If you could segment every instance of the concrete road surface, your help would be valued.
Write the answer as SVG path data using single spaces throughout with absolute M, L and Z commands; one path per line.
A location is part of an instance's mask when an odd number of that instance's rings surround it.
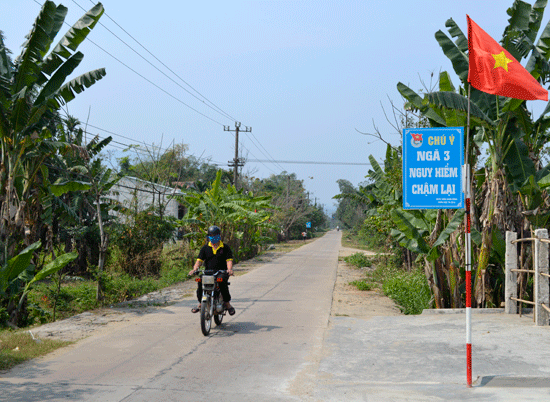
M 378 317 L 368 320 L 329 316 L 342 232 L 331 231 L 321 238 L 258 268 L 243 276 L 232 278 L 230 287 L 237 314 L 232 317 L 226 316 L 221 327 L 214 327 L 210 336 L 204 337 L 200 331 L 199 316 L 189 313 L 196 300 L 187 300 L 130 322 L 104 331 L 44 358 L 27 363 L 0 376 L 0 400 L 13 401 L 323 401 L 550 401 L 550 332 L 548 327 L 535 327 L 528 317 L 474 313 L 472 321 L 474 388 L 466 388 L 465 359 L 465 318 L 462 312 L 449 311 L 445 314 L 429 313 L 417 316 Z

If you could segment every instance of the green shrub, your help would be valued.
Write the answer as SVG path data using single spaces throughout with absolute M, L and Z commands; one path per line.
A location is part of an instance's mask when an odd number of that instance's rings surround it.
M 376 286 L 377 285 L 371 282 L 367 282 L 366 280 L 358 280 L 350 282 L 350 284 L 356 287 L 357 287 L 358 290 L 365 291 L 369 291 L 375 288 Z
M 362 253 L 358 252 L 346 257 L 344 257 L 344 261 L 349 264 L 353 265 L 359 268 L 365 267 L 369 267 L 372 265 L 372 261 L 369 257 Z
M 133 277 L 127 274 L 116 274 L 108 276 L 104 282 L 105 290 L 105 302 L 111 304 L 133 299 L 145 294 L 152 292 L 159 289 L 158 280 L 151 278 L 145 278 L 141 279 Z
M 57 285 L 53 282 L 44 282 L 37 285 L 34 289 L 29 292 L 29 314 L 35 322 L 38 321 L 41 323 L 51 321 L 53 316 L 53 306 L 56 302 L 56 316 L 57 320 L 69 317 L 94 308 L 98 307 L 96 300 L 96 290 L 97 286 L 96 282 L 90 281 L 81 281 L 66 283 L 59 289 L 59 294 L 55 303 L 55 299 L 57 292 Z
M 384 294 L 393 299 L 404 314 L 420 314 L 425 309 L 430 308 L 431 300 L 431 293 L 424 274 L 419 270 L 411 272 L 393 272 L 383 281 L 383 288 Z
M 173 238 L 175 229 L 174 225 L 168 220 L 160 217 L 148 211 L 144 211 L 135 215 L 131 221 L 123 225 L 113 225 L 111 232 L 111 244 L 117 248 L 120 252 L 113 252 L 117 256 L 112 261 L 116 261 L 119 270 L 135 277 L 141 278 L 149 276 L 158 276 L 161 268 L 161 257 L 164 243 Z

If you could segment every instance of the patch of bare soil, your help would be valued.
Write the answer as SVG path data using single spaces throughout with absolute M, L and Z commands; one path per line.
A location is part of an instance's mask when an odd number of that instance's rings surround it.
M 47 339 L 58 339 L 68 341 L 75 341 L 91 335 L 98 330 L 117 323 L 127 322 L 135 318 L 188 298 L 194 298 L 196 287 L 195 281 L 187 281 L 142 296 L 136 299 L 120 303 L 114 306 L 87 312 L 62 320 L 44 325 L 31 329 L 33 335 L 38 338 Z M 334 289 L 331 316 L 346 316 L 366 319 L 376 316 L 399 315 L 400 311 L 394 304 L 392 300 L 383 295 L 379 290 L 365 291 L 359 291 L 354 285 L 349 285 L 351 281 L 364 279 L 365 272 L 339 260 L 336 281 Z M 235 265 L 234 270 L 236 276 L 243 275 L 261 265 L 272 261 L 292 250 L 304 244 L 301 240 L 287 243 L 265 252 L 259 256 Z M 370 253 L 365 251 L 348 248 L 341 248 L 340 257 L 359 252 Z
M 367 268 L 357 268 L 346 263 L 341 258 L 359 252 L 368 255 L 375 255 L 376 253 L 353 248 L 341 247 L 339 254 L 339 258 L 336 281 L 333 294 L 333 299 L 331 316 L 346 316 L 356 318 L 368 319 L 377 316 L 393 316 L 403 314 L 391 299 L 384 295 L 380 289 L 375 289 L 368 291 L 362 291 L 350 283 L 357 280 L 364 280 Z

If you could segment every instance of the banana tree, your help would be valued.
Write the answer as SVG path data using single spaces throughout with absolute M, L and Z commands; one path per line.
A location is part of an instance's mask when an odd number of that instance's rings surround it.
M 53 136 L 57 112 L 61 106 L 74 99 L 76 95 L 92 85 L 105 75 L 105 69 L 94 70 L 65 82 L 82 60 L 84 55 L 76 50 L 104 12 L 100 2 L 84 15 L 61 39 L 51 52 L 50 47 L 63 24 L 68 9 L 61 5 L 57 6 L 51 1 L 46 0 L 23 46 L 22 53 L 13 62 L 0 34 L 0 140 L 2 167 L 0 171 L 0 184 L 2 191 L 0 201 L 0 234 L 3 244 L 3 264 L 21 248 L 37 237 L 41 211 L 41 196 L 48 193 L 43 184 L 48 172 L 45 162 L 63 146 Z
M 249 257 L 256 252 L 256 248 L 264 238 L 262 234 L 265 230 L 275 228 L 269 221 L 271 215 L 269 211 L 273 209 L 268 196 L 256 197 L 252 193 L 244 194 L 242 190 L 236 190 L 234 186 L 230 184 L 226 186 L 221 185 L 222 171 L 219 170 L 210 189 L 202 193 L 192 193 L 182 196 L 174 196 L 189 209 L 181 223 L 189 229 L 189 233 L 185 236 L 191 241 L 193 247 L 204 242 L 206 228 L 211 225 L 219 226 L 225 240 L 232 248 L 237 258 Z
M 489 156 L 486 166 L 471 177 L 482 179 L 471 187 L 478 193 L 471 197 L 475 200 L 474 211 L 479 218 L 478 228 L 482 235 L 475 278 L 474 293 L 478 305 L 483 305 L 489 289 L 487 272 L 495 231 L 513 230 L 522 227 L 524 206 L 535 201 L 536 189 L 533 185 L 527 192 L 530 177 L 540 180 L 545 176 L 536 173 L 540 168 L 540 152 L 548 139 L 548 119 L 544 116 L 550 109 L 546 109 L 538 120 L 534 121 L 527 109 L 525 101 L 490 95 L 471 88 L 471 137 L 468 164 L 476 166 L 480 148 L 487 149 Z M 468 40 L 454 21 L 450 19 L 446 22 L 451 38 L 441 31 L 436 32 L 435 36 L 445 55 L 451 60 L 453 68 L 463 85 L 456 94 L 447 76 L 440 81 L 440 92 L 428 94 L 421 98 L 400 83 L 397 87 L 408 102 L 432 120 L 433 125 L 465 125 L 468 104 L 466 95 L 468 72 Z M 538 42 L 534 44 L 538 34 L 546 1 L 537 1 L 533 7 L 523 1 L 516 1 L 508 11 L 510 18 L 501 43 L 518 61 L 529 56 L 527 67 L 534 77 L 547 79 L 549 68 L 550 49 L 547 44 L 550 33 L 550 22 L 544 29 Z M 443 81 L 445 89 L 441 87 Z
M 57 257 L 56 259 L 47 264 L 37 272 L 35 272 L 35 267 L 31 262 L 33 256 L 41 247 L 41 242 L 39 241 L 32 244 L 26 248 L 17 255 L 13 257 L 0 267 L 0 296 L 4 299 L 5 307 L 0 304 L 0 308 L 5 308 L 9 317 L 8 325 L 16 326 L 19 318 L 19 314 L 22 308 L 27 295 L 33 284 L 44 279 L 60 270 L 77 257 L 77 252 L 66 253 Z M 19 292 L 20 283 L 26 283 L 22 293 Z M 16 302 L 15 297 L 20 299 Z

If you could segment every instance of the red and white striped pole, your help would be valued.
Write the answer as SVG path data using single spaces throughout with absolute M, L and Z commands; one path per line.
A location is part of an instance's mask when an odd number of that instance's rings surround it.
M 466 197 L 465 201 L 466 209 L 465 248 L 466 254 L 465 269 L 466 291 L 466 350 L 467 372 L 467 383 L 468 387 L 472 387 L 472 360 L 471 353 L 472 355 L 471 334 L 471 211 L 471 203 L 469 189 L 469 179 L 470 173 L 468 164 L 466 164 Z
M 467 386 L 472 388 L 472 355 L 471 332 L 471 245 L 471 201 L 470 196 L 471 192 L 470 185 L 470 169 L 468 157 L 469 138 L 470 126 L 470 85 L 468 85 L 468 102 L 467 125 L 466 139 L 465 162 L 465 171 L 463 176 L 465 181 L 464 185 L 465 195 L 465 216 L 466 220 L 465 225 L 465 270 L 466 292 L 466 348 Z

